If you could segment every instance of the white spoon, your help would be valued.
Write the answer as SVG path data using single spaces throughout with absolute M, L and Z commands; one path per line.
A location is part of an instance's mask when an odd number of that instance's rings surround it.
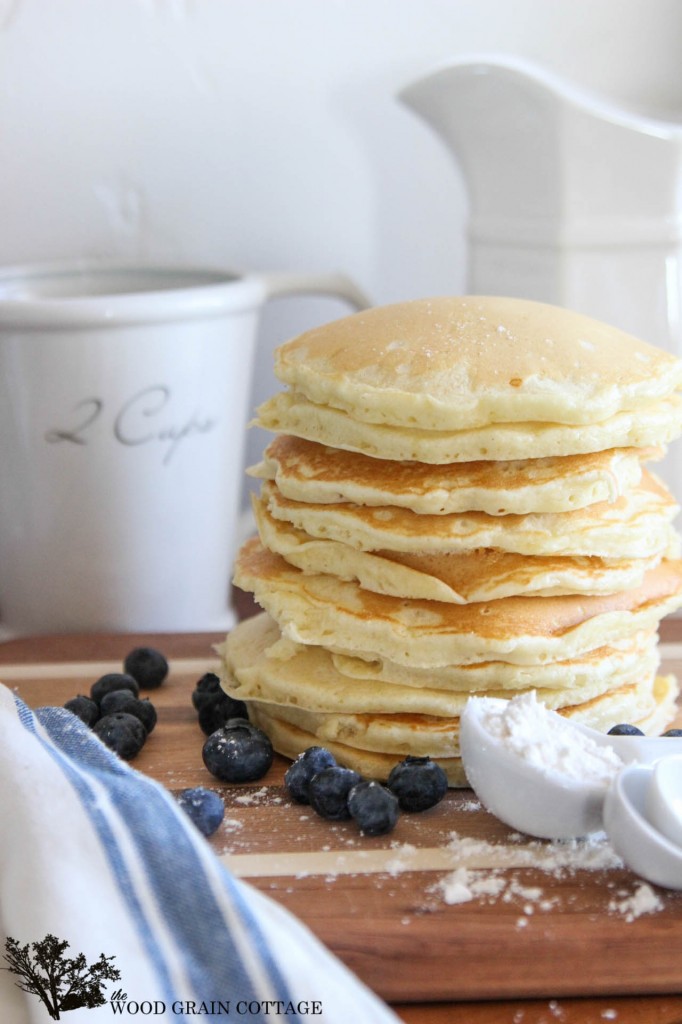
M 484 723 L 484 716 L 492 709 L 502 710 L 509 702 L 501 699 L 470 697 L 460 718 L 460 745 L 463 764 L 468 781 L 485 807 L 507 825 L 517 830 L 539 838 L 554 839 L 576 838 L 604 828 L 603 812 L 605 799 L 619 766 L 615 767 L 611 777 L 597 783 L 545 770 L 528 762 L 493 735 Z M 665 756 L 682 753 L 682 738 L 605 735 L 585 726 L 573 723 L 552 711 L 544 710 L 544 714 L 553 718 L 565 729 L 576 730 L 599 746 L 612 748 L 624 766 L 628 762 L 651 763 Z

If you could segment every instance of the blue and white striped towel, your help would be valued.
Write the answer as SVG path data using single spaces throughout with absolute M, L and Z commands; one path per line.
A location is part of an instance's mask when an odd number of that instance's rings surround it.
M 49 935 L 69 944 L 62 955 L 73 959 L 83 953 L 88 969 L 104 952 L 121 977 L 99 983 L 102 1005 L 66 1008 L 69 1023 L 109 1021 L 115 1017 L 194 1024 L 198 1021 L 307 1024 L 366 1024 L 396 1024 L 397 1017 L 287 911 L 226 871 L 198 831 L 162 787 L 116 758 L 70 711 L 49 707 L 32 712 L 4 686 L 0 686 L 0 967 L 7 967 L 8 937 L 30 950 Z M 21 977 L 15 970 L 0 970 L 0 1018 L 10 1024 L 41 1024 L 52 1019 L 41 996 L 18 988 Z

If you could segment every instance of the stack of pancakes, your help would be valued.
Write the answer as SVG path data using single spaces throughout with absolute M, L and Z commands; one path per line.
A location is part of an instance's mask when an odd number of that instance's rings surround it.
M 660 619 L 682 605 L 682 563 L 673 519 L 678 509 L 669 491 L 649 467 L 682 431 L 682 361 L 609 326 L 562 309 L 519 299 L 460 297 L 416 301 L 368 310 L 308 332 L 277 350 L 275 371 L 287 388 L 259 408 L 257 423 L 276 434 L 253 472 L 263 482 L 254 506 L 259 536 L 245 543 L 236 562 L 235 584 L 252 594 L 265 611 L 234 629 L 221 649 L 224 688 L 247 703 L 252 720 L 268 733 L 276 750 L 290 758 L 314 743 L 328 747 L 341 763 L 380 780 L 406 755 L 430 756 L 444 766 L 451 785 L 466 785 L 458 748 L 459 715 L 470 694 L 510 697 L 532 689 L 548 707 L 603 731 L 625 720 L 655 735 L 673 718 L 677 681 L 658 675 L 657 629 Z

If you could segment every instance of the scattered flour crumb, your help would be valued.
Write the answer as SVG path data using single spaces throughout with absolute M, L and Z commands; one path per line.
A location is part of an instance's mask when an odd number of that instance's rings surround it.
M 467 869 L 462 867 L 457 869 L 448 875 L 440 884 L 444 901 L 449 905 L 457 904 L 470 901 L 475 897 L 470 887 L 470 874 Z
M 612 899 L 609 905 L 609 910 L 624 915 L 626 922 L 631 922 L 642 915 L 655 912 L 662 909 L 663 903 L 661 899 L 647 883 L 640 883 L 631 894 L 619 893 L 617 898 Z
M 236 831 L 241 829 L 244 827 L 243 822 L 237 819 L 224 819 L 222 824 L 224 828 L 228 829 L 230 831 Z
M 406 843 L 400 844 L 392 843 L 391 848 L 395 850 L 395 857 L 386 862 L 386 870 L 388 874 L 394 877 L 406 870 L 409 869 L 410 859 L 416 852 L 416 846 Z
M 516 894 L 529 901 L 539 901 L 544 891 L 538 887 L 526 887 L 516 884 L 514 886 L 515 895 Z
M 614 1008 L 607 1008 L 602 1010 L 600 1016 L 605 1020 L 613 1020 L 617 1019 L 618 1015 L 618 1011 Z
M 269 788 L 264 786 L 259 789 L 243 793 L 235 797 L 235 802 L 245 806 L 256 804 L 269 794 Z
M 444 901 L 449 904 L 463 903 L 478 898 L 491 902 L 504 893 L 510 883 L 498 872 L 488 872 L 481 870 L 472 870 L 465 867 L 458 867 L 441 881 L 440 887 Z
M 482 872 L 478 872 L 472 884 L 474 893 L 477 895 L 485 897 L 496 897 L 504 891 L 506 885 L 506 881 L 501 875 L 493 873 L 486 875 Z

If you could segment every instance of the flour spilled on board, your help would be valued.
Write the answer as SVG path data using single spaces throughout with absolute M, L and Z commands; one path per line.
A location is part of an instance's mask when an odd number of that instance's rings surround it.
M 299 809 L 298 828 L 287 832 L 286 849 L 275 852 L 267 846 L 255 853 L 249 821 L 240 814 L 254 807 L 286 805 L 286 801 L 278 791 L 261 786 L 235 796 L 224 821 L 222 859 L 235 875 L 245 878 L 270 877 L 274 887 L 281 886 L 283 879 L 300 880 L 314 874 L 323 877 L 329 886 L 344 876 L 373 875 L 379 889 L 406 873 L 416 873 L 423 878 L 424 911 L 431 912 L 444 905 L 507 905 L 516 929 L 527 928 L 534 916 L 570 909 L 580 897 L 580 887 L 556 884 L 585 872 L 599 873 L 599 889 L 603 891 L 597 912 L 620 917 L 626 924 L 663 910 L 680 894 L 665 892 L 624 871 L 624 865 L 602 831 L 581 839 L 547 841 L 512 832 L 492 841 L 444 829 L 423 846 L 418 815 L 410 816 L 409 839 L 367 844 L 352 822 L 327 823 L 327 842 L 320 842 L 319 831 L 311 838 L 305 823 L 317 824 L 317 817 L 306 808 Z M 457 810 L 477 815 L 484 810 L 479 800 L 470 796 L 459 801 Z M 405 915 L 402 924 L 410 924 L 413 913 Z
M 596 834 L 585 839 L 549 842 L 529 841 L 517 834 L 513 834 L 511 844 L 502 845 L 462 836 L 453 831 L 447 847 L 463 862 L 428 889 L 431 894 L 436 894 L 449 906 L 477 900 L 484 902 L 521 903 L 522 913 L 515 924 L 519 928 L 526 927 L 533 913 L 550 911 L 559 905 L 561 896 L 548 895 L 542 885 L 526 885 L 508 873 L 510 868 L 532 868 L 549 874 L 556 880 L 579 871 L 606 871 L 623 868 L 623 864 L 603 834 Z M 663 909 L 664 901 L 647 882 L 635 881 L 631 889 L 620 886 L 608 903 L 608 913 L 618 914 L 627 922 Z M 482 864 L 495 864 L 490 867 L 475 866 Z

